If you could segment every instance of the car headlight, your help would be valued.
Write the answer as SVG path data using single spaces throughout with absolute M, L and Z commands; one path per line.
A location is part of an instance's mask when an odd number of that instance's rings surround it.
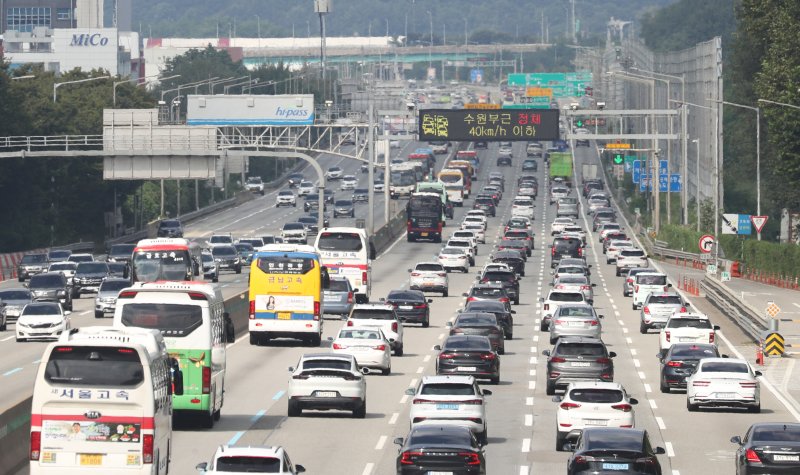
M 30 326 L 26 324 L 21 322 L 17 321 L 16 325 L 20 327 L 24 327 L 26 328 Z

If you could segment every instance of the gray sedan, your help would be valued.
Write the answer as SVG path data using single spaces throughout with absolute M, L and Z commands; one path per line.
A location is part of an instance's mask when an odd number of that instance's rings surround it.
M 560 305 L 551 319 L 550 329 L 550 343 L 553 344 L 561 337 L 566 336 L 576 336 L 591 337 L 600 339 L 602 327 L 601 322 L 602 315 L 597 315 L 594 309 L 591 305 L 583 304 Z
M 333 214 L 334 218 L 343 216 L 355 217 L 355 209 L 352 200 L 337 200 L 334 205 L 334 209 Z

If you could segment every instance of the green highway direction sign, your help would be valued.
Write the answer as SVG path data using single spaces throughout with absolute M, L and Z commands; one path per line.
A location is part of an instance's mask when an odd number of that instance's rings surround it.
M 520 73 L 508 74 L 508 86 L 535 86 L 553 89 L 553 98 L 574 97 L 579 97 L 585 95 L 585 88 L 591 85 L 592 81 L 592 73 L 588 71 L 580 71 L 582 72 L 564 73 Z

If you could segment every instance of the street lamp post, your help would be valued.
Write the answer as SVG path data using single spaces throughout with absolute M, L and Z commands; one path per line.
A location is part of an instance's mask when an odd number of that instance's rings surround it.
M 69 81 L 58 83 L 53 83 L 53 102 L 55 103 L 57 100 L 57 89 L 64 85 L 81 83 L 93 81 L 110 78 L 110 76 L 103 76 L 99 77 L 96 77 L 78 80 L 73 81 Z
M 432 14 L 430 10 L 428 10 L 427 13 L 429 17 L 430 25 L 430 32 L 429 55 L 429 72 L 427 73 L 430 73 L 430 69 L 432 68 L 432 58 L 433 36 L 433 21 Z
M 142 81 L 136 85 L 141 85 L 146 84 L 153 81 L 157 79 L 161 81 L 176 78 L 181 76 L 179 75 L 175 75 L 163 78 L 159 78 L 159 75 L 154 75 L 141 78 L 132 78 L 120 81 L 115 81 L 112 88 L 113 90 L 113 107 L 116 108 L 116 91 L 118 86 L 125 83 L 137 81 Z M 153 79 L 150 81 L 146 80 L 148 79 Z M 144 81 L 140 80 L 144 79 Z
M 468 32 L 467 23 L 468 25 L 467 18 L 465 17 L 463 18 L 464 24 L 464 35 L 465 39 L 464 42 L 464 46 L 467 47 L 468 45 Z

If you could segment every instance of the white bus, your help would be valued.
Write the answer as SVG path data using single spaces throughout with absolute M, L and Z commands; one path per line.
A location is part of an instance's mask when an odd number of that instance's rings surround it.
M 375 256 L 375 250 L 368 238 L 364 229 L 351 227 L 332 227 L 321 230 L 318 234 L 314 245 L 320 255 L 322 265 L 326 267 L 331 277 L 339 276 L 347 278 L 355 290 L 356 303 L 365 303 L 369 301 L 371 293 L 371 261 Z
M 178 359 L 183 375 L 183 395 L 173 395 L 173 406 L 176 413 L 183 413 L 196 418 L 205 428 L 211 428 L 220 417 L 223 403 L 224 383 L 226 371 L 226 342 L 231 339 L 230 319 L 224 308 L 224 300 L 218 287 L 203 282 L 160 282 L 156 283 L 138 283 L 119 292 L 112 326 L 119 328 L 138 327 L 159 330 L 163 336 L 170 355 Z
M 35 379 L 32 401 L 29 466 L 31 474 L 165 474 L 169 468 L 172 428 L 172 393 L 182 394 L 182 375 L 176 361 L 169 357 L 165 343 L 159 332 L 137 328 L 117 329 L 109 327 L 84 327 L 63 333 L 58 342 L 51 343 L 45 350 Z
M 417 176 L 419 167 L 409 162 L 402 163 L 391 165 L 389 176 L 389 190 L 391 199 L 396 199 L 400 197 L 410 197 L 414 190 L 418 181 Z

